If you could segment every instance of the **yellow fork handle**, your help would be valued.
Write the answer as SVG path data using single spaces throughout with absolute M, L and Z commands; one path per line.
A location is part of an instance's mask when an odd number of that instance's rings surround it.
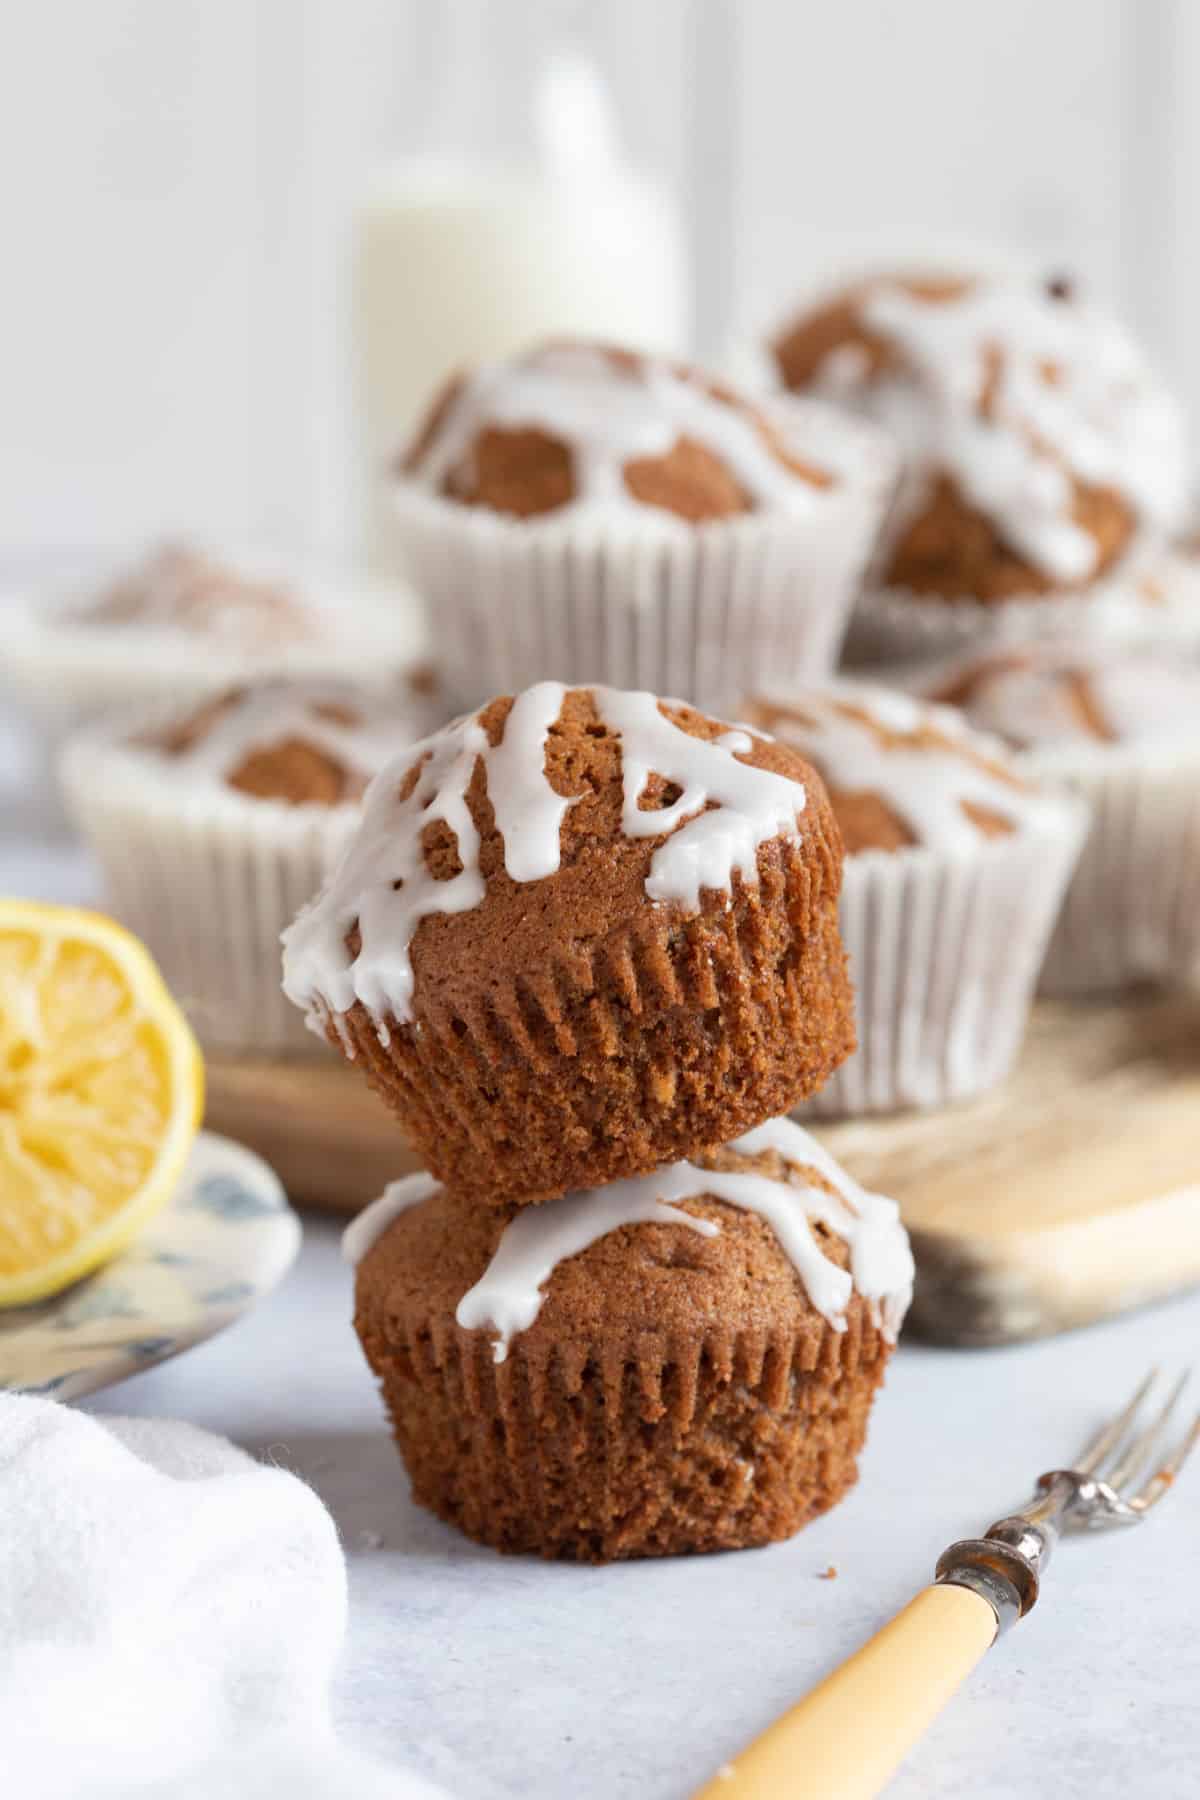
M 695 1796 L 695 1800 L 873 1800 L 990 1646 L 996 1637 L 996 1617 L 988 1601 L 970 1589 L 947 1584 L 926 1588 L 880 1632 L 728 1764 Z

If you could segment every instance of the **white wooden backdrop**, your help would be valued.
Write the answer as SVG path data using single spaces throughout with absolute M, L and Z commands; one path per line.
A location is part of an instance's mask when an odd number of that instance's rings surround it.
M 436 0 L 0 0 L 0 559 L 106 545 L 176 525 L 318 549 L 347 547 L 356 527 L 355 444 L 343 299 L 351 209 L 373 167 L 413 143 L 426 97 L 412 51 L 419 10 Z M 1200 416 L 1200 4 L 1187 0 L 594 0 L 582 13 L 621 100 L 630 141 L 677 185 L 691 222 L 700 348 L 712 352 L 743 324 L 766 319 L 827 260 L 858 252 L 872 238 L 1013 243 L 1112 298 L 1147 336 Z M 490 0 L 518 19 L 535 0 Z

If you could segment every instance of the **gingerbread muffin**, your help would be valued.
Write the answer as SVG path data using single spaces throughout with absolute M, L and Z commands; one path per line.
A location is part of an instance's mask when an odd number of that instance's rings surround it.
M 822 774 L 847 849 L 840 922 L 856 992 L 858 1052 L 811 1102 L 812 1111 L 831 1115 L 937 1106 L 978 1093 L 1005 1077 L 1021 1042 L 1042 960 L 1085 830 L 1084 810 L 1076 800 L 1047 791 L 1019 769 L 1001 743 L 968 729 L 960 714 L 882 687 L 843 681 L 787 696 L 759 697 L 745 709 L 750 722 L 800 750 Z
M 1074 993 L 1109 990 L 1143 980 L 1200 980 L 1200 663 L 1143 652 L 1137 655 L 1111 648 L 1025 644 L 943 666 L 920 675 L 917 684 L 940 700 L 961 707 L 971 722 L 1008 740 L 1028 775 L 1079 794 L 1091 809 L 1091 827 L 1046 960 L 1042 986 L 1049 992 Z
M 396 1185 L 346 1232 L 347 1255 L 358 1263 L 355 1325 L 382 1392 L 417 1500 L 475 1539 L 501 1550 L 591 1561 L 749 1547 L 789 1536 L 840 1498 L 854 1482 L 872 1402 L 911 1294 L 914 1265 L 895 1204 L 859 1189 L 799 1126 L 775 1119 L 726 1147 L 592 1193 L 574 1192 L 541 1207 L 481 1208 L 423 1175 Z
M 278 989 L 278 936 L 303 902 L 312 897 L 353 830 L 365 786 L 383 763 L 445 716 L 427 671 L 415 671 L 387 693 L 332 681 L 297 683 L 269 681 L 233 689 L 208 701 L 84 728 L 67 742 L 59 770 L 68 807 L 101 864 L 115 913 L 148 944 L 206 1047 L 256 1051 L 318 1051 L 320 1041 L 307 1032 Z
M 759 406 L 695 369 L 604 345 L 551 344 L 501 368 L 454 378 L 439 395 L 400 464 L 404 475 L 417 475 L 450 499 L 523 519 L 619 498 L 663 510 L 694 523 L 800 503 L 796 482 L 821 489 L 834 485 L 832 472 L 805 458 Z
M 1144 569 L 1162 556 L 1185 511 L 1189 468 L 1180 411 L 1121 326 L 1078 299 L 1069 283 L 1020 277 L 882 272 L 852 285 L 791 323 L 771 345 L 779 377 L 789 389 L 821 394 L 886 427 L 900 446 L 906 472 L 878 563 L 878 592 L 867 607 L 855 640 L 872 652 L 906 653 L 962 637 L 1088 617 L 1080 602 L 1106 622 L 1123 609 L 1130 629 L 1155 630 L 1160 622 L 1143 586 Z
M 5 676 L 38 719 L 56 734 L 109 711 L 137 706 L 180 705 L 244 682 L 278 677 L 347 679 L 361 685 L 386 686 L 418 657 L 425 629 L 416 598 L 393 584 L 261 554 L 168 543 L 98 579 L 35 595 L 6 614 Z
M 285 933 L 285 991 L 363 1067 L 435 1174 L 464 1197 L 532 1202 L 653 1168 L 700 1143 L 718 1143 L 793 1105 L 817 1088 L 852 1049 L 851 1003 L 836 919 L 842 848 L 820 783 L 797 752 L 650 694 L 544 683 L 466 716 L 389 765 L 370 791 L 362 822 L 324 892 Z
M 602 345 L 561 342 L 457 378 L 442 392 L 396 469 L 395 500 L 414 581 L 434 602 L 430 615 L 446 671 L 470 702 L 547 677 L 682 693 L 701 705 L 722 708 L 749 682 L 751 669 L 817 673 L 833 666 L 844 629 L 852 587 L 870 551 L 894 473 L 894 458 L 876 435 L 820 405 L 777 398 L 759 405 L 691 367 Z
M 95 594 L 63 615 L 81 626 L 99 628 L 131 626 L 178 631 L 203 640 L 209 637 L 253 650 L 279 642 L 285 636 L 302 641 L 318 637 L 317 623 L 292 585 L 280 577 L 251 572 L 189 545 L 168 543 L 150 552 L 141 562 L 120 571 Z

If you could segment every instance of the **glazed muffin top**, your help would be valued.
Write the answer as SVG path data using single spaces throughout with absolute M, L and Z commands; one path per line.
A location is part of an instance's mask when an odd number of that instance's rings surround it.
M 896 1203 L 862 1189 L 807 1132 L 791 1120 L 776 1118 L 726 1146 L 643 1175 L 506 1213 L 473 1205 L 422 1174 L 394 1184 L 347 1229 L 344 1254 L 359 1266 L 360 1297 L 378 1319 L 419 1307 L 421 1314 L 453 1313 L 460 1327 L 493 1332 L 495 1360 L 504 1361 L 514 1335 L 535 1330 L 542 1339 L 577 1341 L 585 1354 L 608 1338 L 620 1351 L 639 1332 L 665 1332 L 676 1341 L 758 1331 L 765 1336 L 815 1312 L 836 1330 L 845 1330 L 851 1305 L 863 1304 L 874 1325 L 894 1342 L 911 1298 L 914 1263 Z
M 72 624 L 100 629 L 125 628 L 165 630 L 218 640 L 236 648 L 255 649 L 283 638 L 311 639 L 319 634 L 319 620 L 285 579 L 261 573 L 188 545 L 169 543 L 153 549 L 141 560 L 123 569 L 97 593 L 61 615 Z
M 559 959 L 629 956 L 624 932 L 663 905 L 686 917 L 714 906 L 724 914 L 737 885 L 756 886 L 768 860 L 778 869 L 787 850 L 797 847 L 815 881 L 837 893 L 841 850 L 821 785 L 797 751 L 647 693 L 542 683 L 459 719 L 391 762 L 370 790 L 360 827 L 325 890 L 285 933 L 285 989 L 317 1022 L 362 1004 L 386 1044 L 389 1025 L 412 1019 L 415 987 L 458 1006 L 495 993 L 504 977 L 553 969 Z
M 599 344 L 565 342 L 543 345 L 511 361 L 458 376 L 441 392 L 401 462 L 401 474 L 455 501 L 524 520 L 589 507 L 647 508 L 696 523 L 771 509 L 796 510 L 810 506 L 817 491 L 835 485 L 835 475 L 798 453 L 768 414 L 724 385 L 685 365 Z
M 1067 282 L 953 273 L 932 275 L 880 272 L 848 287 L 790 324 L 771 345 L 780 378 L 789 388 L 812 390 L 873 418 L 891 431 L 909 464 L 906 491 L 892 527 L 890 580 L 924 589 L 994 598 L 1080 586 L 1110 570 L 1144 526 L 1161 533 L 1176 529 L 1186 509 L 1189 469 L 1180 411 L 1127 333 L 1111 318 L 1076 299 Z
M 403 747 L 419 739 L 442 709 L 435 684 L 425 671 L 414 671 L 390 691 L 365 691 L 348 682 L 271 680 L 241 685 L 188 710 L 157 719 L 123 739 L 125 748 L 169 775 L 173 784 L 222 786 L 250 799 L 275 801 L 290 806 L 332 807 L 357 801 L 380 768 Z
M 1017 772 L 1004 745 L 970 728 L 959 712 L 886 687 L 846 680 L 781 696 L 754 696 L 743 709 L 750 724 L 797 748 L 821 774 L 849 856 L 870 851 L 898 852 L 916 845 L 952 854 L 971 854 L 983 839 L 1009 836 L 1047 821 L 1055 802 Z
M 1149 652 L 1047 643 L 1005 647 L 945 664 L 919 677 L 921 691 L 937 702 L 961 708 L 972 725 L 1001 738 L 1020 750 L 1086 745 L 1191 746 L 1200 752 L 1200 664 Z
M 341 677 L 366 686 L 386 687 L 424 652 L 426 632 L 420 601 L 410 588 L 357 570 L 253 549 L 207 549 L 175 544 L 159 547 L 99 578 L 96 574 L 19 597 L 11 609 L 9 647 L 15 675 L 36 699 L 60 700 L 71 710 L 93 718 L 131 704 L 153 705 L 165 696 L 196 697 L 215 693 L 248 677 Z

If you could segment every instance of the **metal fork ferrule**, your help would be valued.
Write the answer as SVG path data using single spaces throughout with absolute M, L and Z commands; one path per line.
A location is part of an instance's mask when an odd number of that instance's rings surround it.
M 1038 1555 L 1028 1555 L 1022 1547 L 990 1533 L 986 1538 L 956 1541 L 943 1552 L 936 1566 L 936 1583 L 968 1587 L 988 1601 L 996 1616 L 998 1637 L 1033 1608 L 1039 1593 Z M 1006 1532 L 1009 1526 L 1026 1525 L 1025 1521 L 1007 1520 L 992 1528 L 993 1532 Z
M 959 1564 L 943 1570 L 940 1563 L 935 1585 L 957 1586 L 969 1589 L 977 1594 L 990 1605 L 996 1620 L 996 1639 L 1005 1634 L 1020 1617 L 1020 1597 L 1016 1588 L 1008 1578 L 981 1564 Z

